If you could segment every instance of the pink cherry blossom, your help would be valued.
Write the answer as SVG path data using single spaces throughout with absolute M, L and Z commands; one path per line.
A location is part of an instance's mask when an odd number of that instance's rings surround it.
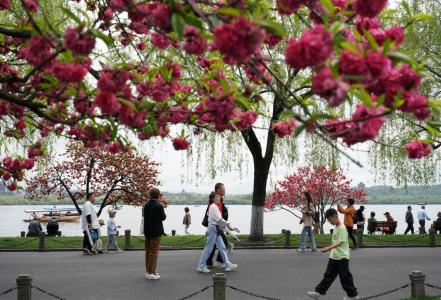
M 0 11 L 7 9 L 9 9 L 11 6 L 10 2 L 8 1 L 10 0 L 0 0 Z
M 405 149 L 407 153 L 409 159 L 420 159 L 424 157 L 429 156 L 432 151 L 432 150 L 431 146 L 427 144 L 417 140 L 414 140 L 405 145 Z
M 423 95 L 416 91 L 406 91 L 403 95 L 405 102 L 400 108 L 400 110 L 411 113 L 419 120 L 424 120 L 430 117 L 431 113 L 428 104 L 427 98 Z
M 121 105 L 117 98 L 115 94 L 108 92 L 104 91 L 100 93 L 99 93 L 97 97 L 95 98 L 94 103 L 97 106 L 101 109 L 102 113 L 106 114 L 111 115 L 117 112 L 121 109 Z
M 30 11 L 31 12 L 36 13 L 38 12 L 39 2 L 38 0 L 25 0 L 24 2 L 26 9 Z
M 177 137 L 173 139 L 172 142 L 175 149 L 176 150 L 186 150 L 190 146 L 190 142 L 185 139 L 186 138 Z
M 325 62 L 328 57 L 332 54 L 333 49 L 332 40 L 332 35 L 321 25 L 307 30 L 303 35 L 300 40 L 298 40 L 291 38 L 288 42 L 285 53 L 286 57 L 286 63 L 295 69 L 303 69 L 307 67 L 317 66 Z
M 69 82 L 76 83 L 80 82 L 84 79 L 88 72 L 89 68 L 88 64 L 80 63 L 56 63 L 52 65 L 50 70 L 53 75 L 62 82 Z
M 297 126 L 297 124 L 294 119 L 288 119 L 286 120 L 277 122 L 272 124 L 271 128 L 274 133 L 276 133 L 279 138 L 283 138 L 291 135 Z
M 258 116 L 257 112 L 251 111 L 248 111 L 244 112 L 239 112 L 234 114 L 234 118 L 236 118 L 241 119 L 233 124 L 241 131 L 246 129 L 252 126 L 255 122 Z
M 190 26 L 186 26 L 184 32 L 185 43 L 183 47 L 185 51 L 189 53 L 189 54 L 200 55 L 204 53 L 207 49 L 208 47 L 207 42 L 200 34 L 198 29 L 194 27 Z
M 91 35 L 87 34 L 83 34 L 80 30 L 72 28 L 73 27 L 69 27 L 65 30 L 64 37 L 64 48 L 71 50 L 76 54 L 81 55 L 89 55 L 95 47 L 95 37 Z
M 265 38 L 265 34 L 264 30 L 254 23 L 249 21 L 242 17 L 237 17 L 232 23 L 219 25 L 214 29 L 215 44 L 217 48 L 221 53 L 225 61 L 230 64 L 240 63 L 244 63 L 259 49 Z
M 377 16 L 386 6 L 387 2 L 387 0 L 355 0 L 353 4 L 353 7 L 356 13 L 357 14 L 361 16 L 366 17 L 372 18 Z
M 290 15 L 296 12 L 301 6 L 307 2 L 307 0 L 276 0 L 276 6 L 279 13 L 283 15 Z
M 349 87 L 347 83 L 342 80 L 338 78 L 334 78 L 331 69 L 328 67 L 324 67 L 319 71 L 313 74 L 312 81 L 312 91 L 316 94 L 323 97 L 328 101 L 331 106 L 335 107 L 340 105 L 344 101 L 348 91 Z
M 161 49 L 165 49 L 169 46 L 170 46 L 172 42 L 171 41 L 168 37 L 161 33 L 155 32 L 153 32 L 151 38 L 151 43 L 155 46 Z

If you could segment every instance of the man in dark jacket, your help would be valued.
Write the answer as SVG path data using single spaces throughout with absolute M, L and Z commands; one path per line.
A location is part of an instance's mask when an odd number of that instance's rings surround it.
M 407 234 L 410 230 L 413 235 L 414 233 L 414 220 L 412 212 L 412 208 L 413 207 L 409 206 L 406 208 L 408 209 L 405 216 L 405 222 L 407 223 L 407 227 L 404 233 L 405 234 Z
M 226 221 L 228 221 L 228 210 L 224 203 L 224 201 L 223 197 L 225 194 L 225 187 L 223 183 L 216 183 L 215 188 L 216 195 L 217 194 L 221 196 L 221 201 L 219 204 L 219 209 L 221 212 L 222 218 Z M 214 245 L 213 249 L 206 263 L 207 267 L 213 267 L 213 259 L 216 249 L 216 245 Z M 221 267 L 224 265 L 224 264 L 223 260 L 219 252 L 218 253 L 216 260 L 217 264 L 214 266 Z M 229 247 L 228 241 L 224 232 L 223 231 L 220 233 L 223 240 L 226 248 L 228 249 Z
M 56 236 L 58 234 L 59 228 L 59 224 L 55 217 L 52 217 L 52 218 L 48 223 L 46 227 L 47 234 L 50 236 Z
M 160 275 L 156 271 L 156 266 L 159 253 L 160 238 L 164 233 L 163 222 L 166 218 L 163 205 L 161 203 L 162 193 L 156 188 L 152 188 L 149 193 L 150 200 L 144 205 L 143 213 L 144 219 L 145 250 L 146 272 L 145 278 L 151 280 L 156 280 L 160 278 Z

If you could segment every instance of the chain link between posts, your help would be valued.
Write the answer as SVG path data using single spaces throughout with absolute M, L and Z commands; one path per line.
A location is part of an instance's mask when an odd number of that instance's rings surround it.
M 411 284 L 406 284 L 402 286 L 388 291 L 373 295 L 365 297 L 361 297 L 360 300 L 365 300 L 377 298 L 390 294 L 391 294 L 398 291 L 408 287 Z
M 213 287 L 213 285 L 209 285 L 211 286 L 207 286 L 195 292 L 184 297 L 177 299 L 180 300 L 185 300 L 193 298 L 195 296 L 200 294 Z
M 439 286 L 434 285 L 429 283 L 426 283 L 425 285 L 431 288 L 441 290 L 441 287 Z
M 13 287 L 13 288 L 8 289 L 2 292 L 0 292 L 0 296 L 2 296 L 8 294 L 17 289 L 17 287 Z
M 26 245 L 24 244 L 29 244 L 39 239 L 39 237 L 36 237 L 36 238 L 20 243 L 10 246 L 8 247 L 11 248 L 15 248 L 19 246 Z
M 30 286 L 33 288 L 39 291 L 44 294 L 52 297 L 53 298 L 60 300 L 66 300 L 66 298 L 61 297 L 54 294 L 41 288 L 37 286 Z
M 247 291 L 246 290 L 235 287 L 233 286 L 227 285 L 225 286 L 233 290 L 241 293 L 244 294 L 248 295 L 252 297 L 269 300 L 283 300 L 279 298 L 270 297 L 258 294 L 253 292 Z

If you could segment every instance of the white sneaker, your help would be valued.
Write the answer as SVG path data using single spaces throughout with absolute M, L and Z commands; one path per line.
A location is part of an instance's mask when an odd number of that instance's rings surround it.
M 160 276 L 156 274 L 146 274 L 145 277 L 145 279 L 150 280 L 156 280 L 160 279 Z
M 325 299 L 322 297 L 324 296 L 319 293 L 314 291 L 308 291 L 307 294 L 310 298 L 317 300 Z
M 225 272 L 227 272 L 232 271 L 238 267 L 238 265 L 236 264 L 230 264 L 229 266 L 225 267 Z
M 353 300 L 360 299 L 360 298 L 358 295 L 354 297 L 345 296 L 343 299 L 344 300 Z
M 299 248 L 298 250 L 297 248 L 297 252 L 300 252 L 303 253 L 307 251 L 304 249 Z
M 225 265 L 216 261 L 213 265 L 214 267 L 222 269 L 225 268 Z
M 202 269 L 198 268 L 197 269 L 198 272 L 203 273 L 210 273 L 210 270 L 206 267 Z

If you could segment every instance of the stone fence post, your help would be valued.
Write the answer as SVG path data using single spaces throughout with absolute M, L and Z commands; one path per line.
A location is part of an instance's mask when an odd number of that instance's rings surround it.
M 23 275 L 19 275 L 16 279 L 17 289 L 17 300 L 31 300 L 31 294 L 32 278 L 30 275 L 26 274 L 21 274 Z
M 46 234 L 43 232 L 39 234 L 39 251 L 45 251 L 45 238 Z
M 424 274 L 420 271 L 413 271 L 413 272 L 409 274 L 410 279 L 411 283 L 411 296 L 415 298 L 424 297 L 425 295 L 425 274 Z
M 433 226 L 429 229 L 429 235 L 430 245 L 431 247 L 435 247 L 436 245 L 436 234 L 437 232 Z
M 363 247 L 363 232 L 364 230 L 360 228 L 356 230 L 357 246 L 359 247 Z
M 130 242 L 131 230 L 129 229 L 127 230 L 125 230 L 125 245 L 124 249 L 127 250 L 131 249 L 130 248 Z
M 287 248 L 291 246 L 291 232 L 290 230 L 286 230 L 284 231 L 285 239 L 285 245 L 283 245 Z
M 226 277 L 224 273 L 215 273 L 212 278 L 213 278 L 213 286 L 214 284 L 213 292 L 214 290 L 213 299 L 216 300 L 225 300 L 226 298 L 226 290 L 225 292 L 226 286 Z

